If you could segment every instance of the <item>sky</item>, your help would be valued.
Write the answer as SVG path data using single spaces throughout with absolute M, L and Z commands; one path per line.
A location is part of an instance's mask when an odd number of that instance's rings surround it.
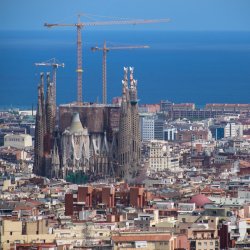
M 0 0 L 0 30 L 44 30 L 43 24 L 46 22 L 51 23 L 76 23 L 76 17 L 78 13 L 88 13 L 88 18 L 82 16 L 82 21 L 111 20 L 115 20 L 118 18 L 141 19 L 149 19 L 170 18 L 171 22 L 167 24 L 163 23 L 155 24 L 150 27 L 146 25 L 138 25 L 134 27 L 126 25 L 125 29 L 149 29 L 195 31 L 250 31 L 250 0 Z M 97 27 L 100 29 L 120 29 L 114 26 Z M 110 17 L 104 18 L 100 16 Z

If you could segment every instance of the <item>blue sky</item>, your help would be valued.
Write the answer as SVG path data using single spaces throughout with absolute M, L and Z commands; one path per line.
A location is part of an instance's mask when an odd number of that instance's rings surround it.
M 125 29 L 153 29 L 176 30 L 205 30 L 246 31 L 250 31 L 250 0 L 0 0 L 0 30 L 40 30 L 44 29 L 43 25 L 45 22 L 52 23 L 58 22 L 61 23 L 75 23 L 77 13 L 90 13 L 99 16 L 105 16 L 126 18 L 137 19 L 146 19 L 171 18 L 171 23 L 165 24 L 160 24 L 133 26 L 126 26 Z M 97 17 L 91 17 L 94 19 L 89 19 L 83 18 L 83 21 L 100 20 L 105 19 Z M 106 26 L 101 29 L 120 29 L 116 26 Z

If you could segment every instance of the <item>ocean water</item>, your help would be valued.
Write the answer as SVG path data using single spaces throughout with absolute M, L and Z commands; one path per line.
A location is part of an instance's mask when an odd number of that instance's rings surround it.
M 111 50 L 107 56 L 108 101 L 110 102 L 112 97 L 121 95 L 123 72 L 123 66 L 131 66 L 135 67 L 134 78 L 138 80 L 138 96 L 141 103 L 156 103 L 163 99 L 167 99 L 174 102 L 194 102 L 198 105 L 203 105 L 210 102 L 250 103 L 250 32 L 187 32 L 153 31 L 111 31 L 83 30 L 82 34 L 83 44 L 83 95 L 84 101 L 94 102 L 101 101 L 102 93 L 102 52 L 93 52 L 89 49 L 93 46 L 102 46 L 105 39 L 108 46 L 150 45 L 150 49 Z M 34 67 L 35 62 L 46 61 L 51 58 L 56 58 L 61 62 L 65 63 L 65 68 L 59 68 L 57 72 L 57 104 L 66 103 L 76 100 L 76 31 L 64 31 L 56 29 L 49 30 L 16 32 L 6 31 L 0 33 L 0 107 L 14 106 L 29 107 L 37 102 L 37 88 L 40 72 L 52 71 L 50 67 Z

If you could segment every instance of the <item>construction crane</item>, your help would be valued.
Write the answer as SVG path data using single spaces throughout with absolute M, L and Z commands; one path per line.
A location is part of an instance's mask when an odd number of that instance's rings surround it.
M 93 52 L 98 51 L 103 51 L 102 71 L 102 102 L 103 104 L 107 104 L 107 52 L 109 52 L 111 50 L 117 50 L 136 49 L 145 49 L 150 47 L 145 45 L 143 46 L 125 46 L 111 47 L 107 47 L 106 45 L 106 41 L 104 41 L 104 44 L 102 48 L 98 47 L 92 47 L 91 49 Z
M 58 62 L 55 58 L 52 58 L 45 62 L 35 63 L 35 66 L 45 66 L 52 67 L 53 69 L 53 79 L 52 77 L 53 86 L 52 91 L 53 95 L 53 99 L 55 107 L 56 107 L 56 74 L 57 68 L 66 66 L 62 63 Z
M 77 102 L 78 104 L 82 104 L 83 99 L 82 98 L 82 71 L 83 73 L 82 64 L 82 45 L 81 30 L 86 26 L 95 26 L 116 25 L 123 25 L 130 24 L 134 25 L 139 24 L 158 23 L 163 22 L 168 22 L 171 20 L 169 19 L 160 19 L 140 20 L 121 20 L 105 21 L 85 22 L 81 22 L 80 19 L 80 15 L 78 15 L 78 22 L 74 24 L 64 24 L 52 23 L 54 24 L 45 23 L 44 26 L 49 28 L 61 26 L 59 27 L 76 27 L 77 29 L 77 71 L 76 69 L 77 75 Z

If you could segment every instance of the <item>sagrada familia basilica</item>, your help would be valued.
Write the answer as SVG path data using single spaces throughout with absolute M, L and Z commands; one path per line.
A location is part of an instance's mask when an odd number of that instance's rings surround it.
M 130 68 L 124 68 L 124 77 L 122 81 L 122 96 L 117 104 L 76 103 L 60 105 L 58 111 L 53 93 L 55 90 L 48 73 L 47 76 L 46 99 L 44 88 L 44 75 L 41 73 L 40 82 L 38 89 L 38 99 L 36 119 L 35 142 L 34 154 L 35 154 L 33 170 L 35 174 L 52 178 L 66 178 L 71 175 L 78 174 L 83 174 L 88 176 L 105 177 L 118 177 L 127 181 L 131 181 L 137 177 L 139 173 L 141 157 L 141 146 L 138 107 L 137 90 L 137 82 L 134 78 L 134 70 L 131 66 Z

